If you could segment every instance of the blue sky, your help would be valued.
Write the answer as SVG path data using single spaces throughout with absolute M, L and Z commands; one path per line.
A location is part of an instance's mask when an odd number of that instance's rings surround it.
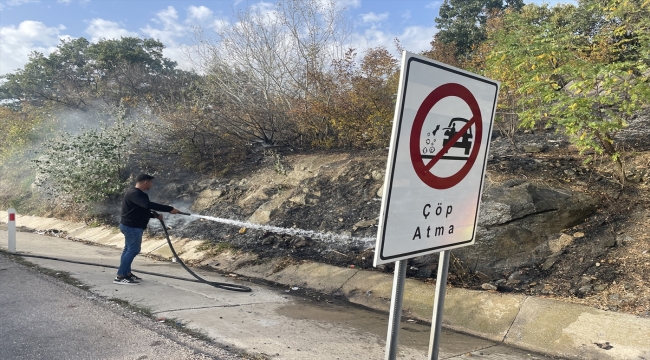
M 48 54 L 59 44 L 60 39 L 84 37 L 94 42 L 101 38 L 118 38 L 122 36 L 154 37 L 166 44 L 165 56 L 179 62 L 180 66 L 187 69 L 191 66 L 183 55 L 182 47 L 192 44 L 192 26 L 199 25 L 209 29 L 219 22 L 230 22 L 233 10 L 251 5 L 268 6 L 275 0 L 260 1 L 256 0 L 102 0 L 0 0 L 0 74 L 11 72 L 25 64 L 31 51 L 37 51 Z M 434 20 L 437 16 L 442 0 L 335 0 L 347 9 L 346 14 L 353 26 L 350 46 L 360 49 L 377 46 L 384 46 L 397 55 L 392 39 L 397 38 L 407 50 L 417 52 L 427 49 L 436 30 Z M 571 1 L 552 0 L 546 2 L 551 3 Z

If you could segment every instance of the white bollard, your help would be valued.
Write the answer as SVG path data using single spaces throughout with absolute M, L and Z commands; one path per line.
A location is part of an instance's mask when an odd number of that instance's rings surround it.
M 16 225 L 15 221 L 16 215 L 14 207 L 13 208 L 8 209 L 8 252 L 12 253 L 16 253 Z

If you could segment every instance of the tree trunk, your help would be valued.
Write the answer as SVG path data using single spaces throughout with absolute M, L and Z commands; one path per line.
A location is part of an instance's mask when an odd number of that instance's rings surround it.
M 601 133 L 595 130 L 595 135 L 599 140 L 605 151 L 610 157 L 614 157 L 616 155 L 616 151 L 613 145 L 613 141 L 608 133 L 601 134 Z M 620 182 L 623 187 L 625 185 L 626 179 L 623 162 L 620 160 L 620 156 L 616 156 L 614 161 L 617 168 Z

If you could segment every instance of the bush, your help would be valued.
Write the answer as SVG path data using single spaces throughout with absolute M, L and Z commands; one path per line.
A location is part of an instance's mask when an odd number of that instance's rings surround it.
M 133 126 L 119 122 L 115 125 L 85 131 L 78 135 L 64 134 L 47 144 L 37 160 L 33 160 L 36 170 L 36 185 L 48 195 L 57 197 L 57 202 L 63 205 L 84 205 L 100 201 L 121 193 L 127 185 L 126 179 L 123 175 L 128 159 L 127 147 L 133 131 Z

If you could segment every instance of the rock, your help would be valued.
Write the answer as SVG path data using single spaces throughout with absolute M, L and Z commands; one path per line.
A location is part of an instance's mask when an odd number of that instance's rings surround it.
M 497 290 L 497 286 L 489 283 L 485 283 L 481 285 L 481 288 L 485 290 L 490 290 L 495 291 Z
M 520 280 L 523 276 L 523 272 L 521 271 L 514 271 L 508 278 L 508 282 L 510 282 Z
M 487 282 L 492 279 L 488 276 L 488 275 L 484 273 L 479 271 L 480 272 L 476 272 L 476 275 L 479 280 L 483 282 Z
M 291 202 L 298 205 L 306 205 L 306 194 L 303 193 L 296 196 L 291 197 L 289 200 Z
M 616 246 L 616 238 L 613 236 L 605 236 L 604 238 L 600 240 L 600 244 L 605 248 L 610 248 Z
M 559 257 L 548 257 L 542 265 L 542 270 L 545 271 L 550 269 L 559 259 Z
M 353 225 L 353 231 L 355 231 L 360 228 L 367 228 L 372 226 L 376 224 L 377 223 L 377 219 L 373 219 L 369 220 L 361 221 Z
M 577 290 L 577 293 L 582 294 L 587 294 L 591 292 L 592 290 L 592 286 L 590 285 L 586 285 L 581 287 Z
M 548 246 L 549 244 L 549 249 L 554 253 L 560 252 L 573 243 L 574 239 L 574 237 L 570 235 L 564 234 L 562 234 L 558 239 L 550 240 Z
M 264 205 L 254 212 L 248 220 L 249 222 L 259 224 L 266 224 L 270 222 L 270 220 L 280 212 L 278 209 L 271 209 L 269 210 L 263 209 Z
M 241 229 L 240 227 L 239 234 L 245 234 L 247 230 L 247 228 L 243 227 Z
M 599 284 L 595 286 L 594 287 L 594 291 L 600 292 L 606 289 L 607 287 L 607 285 L 603 284 Z
M 293 242 L 293 246 L 296 248 L 301 248 L 306 246 L 309 244 L 308 240 L 303 237 L 299 236 Z
M 221 196 L 225 193 L 222 189 L 206 189 L 200 193 L 194 203 L 191 207 L 191 210 L 200 213 L 210 208 L 216 204 Z
M 538 153 L 543 151 L 545 149 L 541 146 L 535 145 L 524 145 L 523 148 L 525 152 L 530 153 Z
M 573 238 L 569 235 L 553 242 L 553 251 L 549 246 L 548 237 L 554 236 L 562 230 L 580 224 L 597 209 L 597 201 L 590 196 L 566 190 L 541 186 L 514 179 L 499 186 L 490 187 L 484 192 L 478 220 L 475 245 L 453 250 L 454 254 L 467 266 L 496 279 L 504 271 L 523 266 L 531 266 L 545 260 L 559 248 L 566 247 Z
M 572 169 L 566 169 L 563 171 L 565 175 L 572 177 L 576 175 L 576 171 Z
M 384 185 L 382 185 L 379 189 L 376 194 L 378 198 L 379 197 L 383 197 L 384 189 Z
M 385 172 L 382 170 L 373 170 L 371 173 L 372 179 L 378 181 L 383 181 L 385 176 Z
M 630 243 L 634 241 L 634 239 L 627 235 L 617 235 L 616 240 L 616 246 L 619 247 L 624 246 L 625 242 Z
M 577 232 L 573 234 L 573 237 L 576 238 L 581 238 L 585 236 L 586 235 L 582 232 Z

